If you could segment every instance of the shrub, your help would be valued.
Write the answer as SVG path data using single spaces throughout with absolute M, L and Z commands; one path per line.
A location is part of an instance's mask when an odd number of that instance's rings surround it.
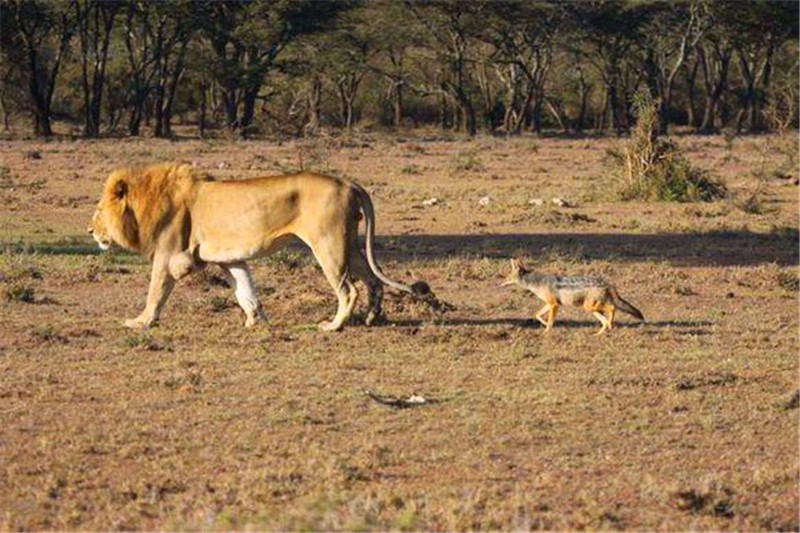
M 724 185 L 710 176 L 708 172 L 693 166 L 673 141 L 658 137 L 658 102 L 653 100 L 649 93 L 641 92 L 636 95 L 634 102 L 634 112 L 637 119 L 629 140 L 622 149 L 608 152 L 622 177 L 623 185 L 619 195 L 625 200 L 635 199 L 655 201 L 711 201 L 725 196 L 727 191 Z
M 479 172 L 485 170 L 485 168 L 479 157 L 473 152 L 462 152 L 456 156 L 452 162 L 452 170 L 455 172 L 471 172 L 469 171 Z
M 798 158 L 800 154 L 797 147 L 797 134 L 792 132 L 792 127 L 797 119 L 797 89 L 795 84 L 786 84 L 786 86 L 779 88 L 764 110 L 764 115 L 768 126 L 776 134 L 768 137 L 762 155 L 763 172 L 773 178 L 800 180 L 800 162 Z M 771 161 L 771 168 L 766 170 L 766 161 Z
M 9 302 L 16 302 L 33 303 L 35 300 L 35 293 L 33 287 L 18 283 L 16 283 L 8 287 L 5 291 L 5 299 Z

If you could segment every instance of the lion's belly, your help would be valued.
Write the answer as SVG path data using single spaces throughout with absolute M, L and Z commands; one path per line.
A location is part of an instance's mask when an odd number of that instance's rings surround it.
M 228 263 L 248 260 L 273 253 L 281 248 L 292 240 L 289 238 L 280 238 L 268 243 L 252 244 L 248 243 L 239 245 L 229 243 L 219 246 L 212 243 L 200 243 L 198 247 L 198 255 L 204 262 L 217 263 Z
M 199 195 L 192 209 L 192 244 L 198 248 L 199 257 L 205 262 L 228 262 L 241 261 L 268 254 L 282 247 L 289 239 L 297 213 L 297 207 L 292 194 L 259 187 L 245 190 L 222 183 L 214 183 Z

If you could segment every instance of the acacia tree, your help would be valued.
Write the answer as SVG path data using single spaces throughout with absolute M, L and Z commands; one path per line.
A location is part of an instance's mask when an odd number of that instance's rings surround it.
M 786 40 L 797 37 L 798 4 L 794 2 L 750 2 L 737 6 L 734 11 L 730 5 L 724 6 L 725 16 L 725 23 L 731 27 L 731 38 L 738 62 L 742 84 L 741 91 L 742 107 L 737 116 L 737 130 L 740 131 L 745 123 L 749 132 L 753 133 L 764 130 L 762 111 L 766 103 L 771 80 L 772 68 L 775 53 Z
M 566 4 L 575 34 L 586 46 L 577 48 L 595 68 L 602 81 L 605 91 L 603 114 L 609 114 L 611 118 L 610 124 L 619 134 L 628 128 L 628 110 L 632 95 L 639 81 L 631 78 L 641 75 L 639 65 L 631 68 L 633 53 L 637 44 L 642 42 L 641 32 L 648 15 L 647 9 L 637 3 L 626 3 L 614 0 L 594 0 Z
M 530 116 L 532 130 L 541 134 L 542 122 L 542 110 L 545 99 L 545 86 L 547 75 L 552 64 L 554 41 L 564 15 L 559 5 L 546 2 L 532 2 L 521 0 L 499 4 L 493 8 L 493 12 L 482 38 L 493 45 L 495 51 L 490 59 L 496 66 L 495 70 L 505 89 L 503 129 L 509 133 L 520 133 L 526 117 Z
M 428 1 L 404 0 L 417 23 L 425 30 L 429 38 L 429 45 L 432 49 L 441 68 L 440 72 L 444 75 L 436 83 L 430 84 L 420 92 L 424 94 L 434 94 L 443 92 L 452 98 L 459 112 L 459 121 L 464 131 L 472 137 L 477 133 L 477 124 L 470 83 L 474 64 L 471 46 L 483 23 L 481 19 L 487 4 L 476 2 L 463 2 L 456 0 L 438 0 Z
M 153 92 L 153 105 L 155 122 L 154 135 L 158 137 L 168 137 L 172 135 L 171 122 L 174 104 L 179 84 L 184 75 L 186 55 L 189 43 L 193 34 L 194 22 L 190 2 L 184 1 L 171 3 L 170 10 L 160 15 L 165 22 L 161 34 L 157 33 L 155 41 L 156 47 L 154 67 L 155 73 Z
M 17 65 L 27 86 L 27 94 L 33 118 L 33 130 L 35 134 L 46 137 L 52 135 L 51 110 L 57 79 L 61 66 L 68 54 L 70 40 L 74 34 L 76 26 L 73 12 L 75 1 L 14 0 L 0 3 L 0 19 L 2 26 L 0 37 L 3 55 L 11 65 Z
M 383 78 L 388 86 L 388 93 L 392 108 L 392 122 L 395 127 L 401 126 L 404 114 L 404 108 L 406 89 L 409 83 L 408 53 L 411 48 L 421 46 L 422 42 L 417 28 L 410 19 L 408 11 L 398 2 L 387 1 L 368 4 L 366 8 L 370 10 L 369 21 L 373 29 L 376 40 L 376 54 L 367 66 Z
M 84 99 L 84 137 L 98 137 L 100 132 L 102 101 L 109 47 L 115 19 L 122 6 L 122 2 L 115 0 L 76 0 L 75 7 L 81 53 L 82 84 Z
M 673 97 L 674 83 L 685 62 L 690 51 L 696 46 L 703 34 L 704 20 L 700 13 L 700 6 L 696 0 L 685 3 L 659 3 L 648 6 L 651 10 L 651 15 L 643 32 L 646 57 L 645 64 L 647 81 L 651 94 L 659 100 L 658 129 L 659 134 L 668 134 L 669 112 Z
M 156 120 L 155 135 L 159 137 L 169 136 L 171 132 L 170 120 L 172 107 L 179 82 L 183 74 L 185 57 L 193 26 L 190 7 L 185 0 L 166 3 L 158 3 L 143 1 L 129 1 L 125 7 L 121 33 L 125 44 L 130 76 L 130 113 L 128 129 L 130 135 L 139 135 L 148 100 L 152 94 L 153 114 Z
M 361 82 L 369 71 L 369 63 L 378 51 L 376 30 L 369 22 L 368 12 L 363 9 L 355 9 L 342 15 L 338 21 L 335 29 L 322 36 L 320 44 L 320 54 L 317 61 L 319 70 L 325 72 L 336 89 L 339 98 L 341 123 L 350 131 L 355 123 L 355 102 Z
M 706 2 L 701 4 L 703 17 L 707 18 L 707 29 L 695 47 L 695 53 L 699 64 L 705 91 L 704 109 L 701 122 L 698 128 L 699 132 L 712 133 L 718 130 L 718 116 L 722 99 L 728 88 L 730 68 L 733 55 L 733 44 L 730 32 L 731 26 L 725 23 L 726 15 L 724 8 L 721 4 Z
M 279 56 L 291 42 L 301 35 L 319 30 L 332 21 L 338 11 L 350 7 L 346 2 L 314 2 L 310 0 L 267 2 L 249 0 L 238 2 L 206 2 L 202 7 L 204 31 L 216 56 L 214 75 L 220 88 L 228 128 L 246 135 L 253 122 L 256 101 L 267 74 L 274 67 Z

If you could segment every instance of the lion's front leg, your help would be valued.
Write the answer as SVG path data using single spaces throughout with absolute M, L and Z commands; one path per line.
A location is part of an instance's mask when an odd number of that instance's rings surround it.
M 139 316 L 133 319 L 125 320 L 124 325 L 129 328 L 140 329 L 146 328 L 157 322 L 164 305 L 175 284 L 174 278 L 170 275 L 169 266 L 169 257 L 165 257 L 157 253 L 153 261 L 150 282 L 145 309 Z

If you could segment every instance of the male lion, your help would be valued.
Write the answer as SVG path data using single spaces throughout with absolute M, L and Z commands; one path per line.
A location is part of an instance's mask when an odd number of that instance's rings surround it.
M 153 263 L 146 308 L 137 318 L 125 321 L 126 327 L 145 328 L 156 322 L 176 280 L 207 263 L 216 263 L 228 273 L 238 302 L 246 314 L 246 326 L 251 326 L 264 317 L 246 261 L 273 252 L 296 236 L 310 247 L 338 297 L 338 310 L 333 320 L 320 325 L 323 330 L 340 330 L 351 316 L 358 294 L 353 282 L 356 278 L 364 282 L 368 290 L 369 308 L 365 323 L 370 326 L 381 313 L 382 283 L 409 294 L 424 293 L 428 286 L 418 281 L 413 287 L 387 279 L 376 263 L 372 251 L 375 222 L 373 205 L 366 191 L 358 184 L 328 176 L 307 173 L 234 181 L 217 181 L 196 171 L 190 165 L 160 164 L 141 168 L 115 170 L 108 178 L 88 231 L 105 251 L 113 242 L 124 248 L 142 253 Z M 357 243 L 358 223 L 362 210 L 366 227 L 366 258 Z

